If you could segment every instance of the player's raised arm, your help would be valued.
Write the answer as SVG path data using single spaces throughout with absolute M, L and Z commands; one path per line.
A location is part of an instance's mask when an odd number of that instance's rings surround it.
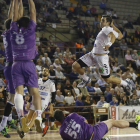
M 18 19 L 18 0 L 14 0 L 14 4 L 13 13 L 12 21 L 17 21 Z
M 122 39 L 123 38 L 123 34 L 121 32 L 113 23 L 112 21 L 111 25 L 112 27 L 119 35 L 118 34 L 118 39 Z
M 34 0 L 28 0 L 29 4 L 30 18 L 32 20 L 36 22 L 36 10 L 35 5 L 33 1 Z
M 23 5 L 22 0 L 19 1 L 18 12 L 18 19 L 22 17 L 23 15 Z
M 14 0 L 11 0 L 11 1 L 8 13 L 8 19 L 12 19 L 13 12 Z

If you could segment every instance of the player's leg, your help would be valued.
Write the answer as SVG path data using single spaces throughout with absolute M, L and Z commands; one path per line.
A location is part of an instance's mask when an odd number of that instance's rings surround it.
M 86 85 L 87 83 L 91 81 L 91 79 L 86 75 L 84 70 L 83 67 L 85 67 L 92 66 L 94 62 L 93 61 L 92 57 L 92 53 L 89 53 L 83 56 L 79 59 L 73 63 L 72 68 L 76 70 L 77 74 L 78 72 L 80 76 L 83 80 L 82 82 L 77 85 L 77 87 L 82 87 Z

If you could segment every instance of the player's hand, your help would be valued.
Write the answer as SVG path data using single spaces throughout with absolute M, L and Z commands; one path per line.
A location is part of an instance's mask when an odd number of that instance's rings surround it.
M 106 51 L 108 50 L 110 46 L 108 45 L 107 44 L 104 48 L 105 52 Z

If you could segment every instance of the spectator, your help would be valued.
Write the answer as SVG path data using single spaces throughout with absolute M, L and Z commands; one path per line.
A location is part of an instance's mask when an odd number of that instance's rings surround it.
M 88 106 L 92 105 L 92 103 L 90 99 L 90 95 L 87 95 L 85 101 L 84 102 L 84 106 Z
M 66 53 L 70 55 L 72 55 L 72 54 L 69 49 L 70 48 L 66 48 L 66 51 L 64 51 L 64 55 L 66 55 Z
M 79 88 L 77 88 L 77 82 L 75 80 L 72 85 L 75 93 L 77 95 L 75 96 L 81 95 L 82 97 L 82 94 Z
M 108 86 L 106 86 L 106 91 L 104 93 L 105 96 L 110 93 L 110 87 Z
M 106 9 L 106 3 L 105 5 L 104 0 L 102 0 L 102 2 L 100 4 L 100 8 L 104 10 Z
M 1 45 L 0 53 L 0 57 L 5 57 L 5 50 L 3 45 Z
M 48 45 L 51 47 L 57 46 L 54 44 L 54 42 L 51 34 L 49 37 Z
M 75 106 L 84 106 L 84 104 L 82 100 L 81 101 L 81 97 L 83 96 L 79 95 L 78 94 L 77 99 L 75 103 Z
M 138 60 L 138 57 L 137 50 L 134 50 L 132 56 L 133 61 L 134 60 Z
M 107 9 L 106 11 L 106 15 L 111 16 L 112 16 L 112 13 L 110 9 Z
M 126 95 L 124 95 L 122 99 L 123 100 L 121 100 L 119 105 L 124 105 L 125 106 L 129 105 L 129 103 L 128 99 Z
M 105 97 L 102 95 L 101 94 L 100 101 L 98 101 L 96 106 L 98 107 L 102 107 L 105 102 L 106 104 Z
M 58 58 L 59 57 L 60 49 L 61 48 L 57 47 L 53 57 L 56 58 Z
M 131 76 L 134 82 L 135 81 L 136 81 L 137 76 L 134 72 L 133 68 L 131 68 L 130 71 L 130 73 L 129 73 Z
M 60 70 L 63 71 L 64 71 L 64 70 L 60 64 L 59 59 L 55 59 L 54 63 L 53 64 L 55 70 L 57 67 L 60 67 Z
M 69 12 L 72 12 L 73 14 L 74 10 L 73 4 L 72 2 L 69 8 Z
M 76 16 L 79 15 L 84 15 L 82 10 L 80 4 L 79 5 L 78 3 L 76 8 L 75 6 L 74 13 Z
M 58 56 L 58 60 L 59 58 L 60 65 L 64 65 L 65 67 L 66 62 L 64 61 L 62 53 L 59 53 Z
M 132 98 L 131 100 L 130 98 L 129 105 L 133 106 L 132 105 L 136 106 L 140 104 L 139 99 L 138 101 L 137 96 L 138 95 L 134 94 L 133 93 Z
M 44 53 L 44 57 L 42 58 L 43 64 L 45 64 L 45 60 L 47 60 L 50 65 L 52 64 L 51 59 L 49 58 L 47 53 Z
M 99 87 L 99 84 L 97 83 L 95 83 L 95 87 L 94 88 L 96 93 L 100 95 L 103 94 L 103 93 Z
M 97 24 L 100 24 L 98 17 L 96 15 L 95 20 L 93 23 L 93 28 L 96 28 Z
M 136 25 L 140 25 L 140 13 L 139 16 L 136 21 Z
M 54 10 L 52 7 L 52 4 L 50 4 L 47 10 L 48 13 L 52 14 Z
M 140 98 L 140 87 L 138 85 L 136 88 L 136 93 L 138 98 Z
M 60 94 L 62 94 L 59 89 L 58 91 L 57 89 L 56 94 L 56 99 L 55 97 L 56 101 L 56 106 L 61 106 L 59 107 L 65 106 L 65 99 L 63 95 Z
M 90 16 L 91 18 L 91 12 L 89 6 L 86 6 L 86 10 L 85 14 L 86 16 Z
M 112 65 L 113 72 L 117 72 L 118 68 L 119 69 L 121 68 L 119 67 L 117 62 L 116 61 L 113 67 Z
M 100 97 L 95 91 L 94 87 L 90 85 L 92 84 L 91 83 L 92 82 L 88 83 L 86 87 L 87 89 L 87 90 L 91 96 L 92 96 L 93 100 L 97 102 L 100 98 Z
M 41 72 L 42 68 L 42 65 L 41 60 L 37 60 L 37 63 L 36 68 L 38 72 Z
M 65 101 L 67 105 L 68 103 L 68 106 L 73 106 L 75 101 L 74 102 L 74 98 L 71 94 L 71 92 L 68 92 L 67 95 L 69 95 L 65 97 Z
M 109 104 L 112 100 L 112 96 L 116 94 L 114 94 L 114 89 L 113 88 L 109 91 L 111 92 L 107 94 L 106 96 L 106 100 Z
M 138 61 L 137 59 L 136 64 L 137 68 L 139 68 L 140 66 L 140 56 L 138 56 Z
M 114 19 L 118 19 L 116 11 L 113 11 L 112 18 Z
M 123 93 L 124 91 L 120 84 L 116 84 L 118 85 L 115 87 L 115 90 L 116 94 L 118 90 L 121 94 L 122 91 Z
M 126 42 L 127 40 L 126 41 L 127 36 L 127 32 L 125 27 L 123 30 L 123 40 L 124 38 Z
M 86 75 L 91 78 L 92 81 L 97 81 L 94 76 L 94 74 L 90 69 L 90 67 L 87 67 Z
M 52 60 L 54 59 L 53 56 L 52 49 L 51 51 L 50 47 L 48 47 L 47 50 L 48 57 Z
M 115 95 L 114 97 L 113 95 L 112 100 L 110 103 L 111 106 L 118 106 L 118 100 L 117 100 Z
M 64 81 L 66 78 L 62 72 L 60 71 L 60 67 L 58 66 L 57 68 L 56 66 L 55 75 L 56 76 L 58 80 L 60 80 Z
M 127 50 L 128 49 L 127 42 L 126 44 L 125 39 L 122 39 L 122 43 L 121 41 L 120 46 L 121 50 Z
M 88 41 L 88 46 L 90 46 L 94 45 L 95 39 L 93 35 L 91 35 Z
M 84 55 L 88 53 L 88 52 L 85 47 L 84 49 L 83 47 L 82 52 L 80 56 L 82 57 Z
M 79 75 L 73 68 L 72 71 L 70 74 L 70 78 L 71 80 L 75 80 L 79 78 Z
M 36 45 L 40 46 L 40 39 L 37 34 L 35 34 L 36 36 Z
M 27 115 L 31 105 L 29 102 L 30 97 L 27 93 L 27 95 L 25 95 L 24 105 L 23 106 L 24 116 Z
M 42 66 L 49 69 L 50 65 L 49 61 L 46 59 L 45 62 L 46 63 Z
M 66 96 L 69 91 L 70 91 L 76 100 L 76 95 L 72 86 L 71 85 L 70 80 L 67 79 L 65 84 L 64 89 L 64 90 Z
M 135 36 L 136 38 L 140 38 L 140 31 L 138 27 L 137 27 L 135 32 Z
M 93 5 L 90 10 L 92 16 L 97 16 L 99 14 L 96 14 L 96 10 L 97 11 L 95 7 L 93 6 L 95 5 Z
M 69 53 L 66 53 L 65 58 L 66 59 L 64 59 L 68 66 L 73 66 L 71 65 L 75 62 L 70 58 Z
M 101 88 L 102 92 L 104 93 L 104 92 L 106 88 L 107 83 L 105 82 L 103 78 L 101 78 L 96 82 L 98 83 L 100 88 Z
M 53 69 L 53 65 L 50 65 L 49 74 L 49 78 L 52 80 L 56 80 L 57 78 L 55 74 L 55 70 Z
M 0 58 L 0 71 L 4 70 L 4 59 L 2 58 Z

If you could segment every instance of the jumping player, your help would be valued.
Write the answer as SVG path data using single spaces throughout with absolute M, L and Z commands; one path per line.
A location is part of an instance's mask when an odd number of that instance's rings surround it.
M 48 80 L 49 73 L 49 69 L 45 68 L 44 67 L 42 74 L 43 77 L 39 79 L 38 80 L 39 89 L 39 93 L 41 97 L 41 104 L 42 112 L 44 112 L 48 107 L 49 106 L 50 111 L 51 109 L 52 115 L 53 113 L 53 107 L 52 103 L 53 105 L 55 98 L 55 91 L 56 91 L 54 82 L 52 82 L 49 78 Z M 23 132 L 26 133 L 28 132 L 31 127 L 35 124 L 37 126 L 36 131 L 40 133 L 43 133 L 43 137 L 47 132 L 48 128 L 48 126 L 46 126 L 42 128 L 37 120 L 36 122 L 35 120 L 36 116 L 35 109 L 34 105 L 31 105 L 30 110 L 28 114 L 28 119 L 31 120 L 29 124 L 27 126 L 26 122 L 26 118 L 24 117 L 21 118 L 22 128 Z M 53 119 L 54 120 L 52 116 L 51 119 Z M 29 117 L 33 116 L 32 117 L 32 118 Z
M 61 126 L 59 131 L 61 136 L 63 140 L 101 140 L 104 135 L 113 127 L 122 128 L 132 127 L 134 128 L 138 127 L 139 129 L 137 130 L 140 130 L 140 117 L 138 114 L 136 117 L 136 121 L 134 122 L 130 122 L 130 123 L 126 121 L 120 120 L 112 120 L 112 119 L 102 122 L 99 123 L 95 125 L 92 125 L 88 124 L 85 118 L 75 113 L 73 113 L 64 118 L 64 116 L 63 112 L 60 110 L 56 110 L 54 113 L 54 118 L 61 123 Z
M 114 26 L 114 25 L 110 16 L 102 16 L 100 24 L 102 29 L 97 36 L 94 45 L 94 47 L 91 52 L 83 56 L 75 62 L 74 62 L 72 66 L 76 71 L 78 73 L 79 73 L 81 78 L 83 79 L 81 83 L 78 84 L 78 87 L 82 87 L 86 85 L 87 83 L 91 81 L 91 80 L 85 73 L 82 67 L 89 67 L 94 65 L 97 67 L 98 71 L 101 75 L 104 80 L 108 83 L 120 84 L 130 90 L 131 87 L 127 83 L 127 82 L 120 79 L 116 77 L 112 76 L 110 76 L 109 55 L 108 57 L 109 50 L 108 52 L 109 47 L 113 44 L 116 38 L 120 40 L 123 36 L 120 30 Z M 113 27 L 110 27 L 111 26 Z
M 14 5 L 13 16 L 11 24 L 11 42 L 13 50 L 13 59 L 14 61 L 12 67 L 12 76 L 14 87 L 16 92 L 14 100 L 17 113 L 19 118 L 23 118 L 23 93 L 24 87 L 23 85 L 27 86 L 29 90 L 29 94 L 33 96 L 33 102 L 37 115 L 36 121 L 41 122 L 41 113 L 42 115 L 41 106 L 41 99 L 38 90 L 38 81 L 35 64 L 33 63 L 33 59 L 36 57 L 37 53 L 35 42 L 35 38 L 36 20 L 36 12 L 35 5 L 33 1 L 34 0 L 28 0 L 29 5 L 30 17 L 31 18 L 25 17 L 21 17 L 18 21 L 18 0 L 14 0 Z
M 13 6 L 14 0 L 11 0 L 11 1 L 8 13 L 8 18 L 5 22 L 5 30 L 3 34 L 2 34 L 4 46 L 5 47 L 6 61 L 6 65 L 4 70 L 4 74 L 7 82 L 7 89 L 9 93 L 9 99 L 6 104 L 4 112 L 4 117 L 3 115 L 2 121 L 0 125 L 0 132 L 7 138 L 11 137 L 10 136 L 7 132 L 6 129 L 6 125 L 10 126 L 10 127 L 15 129 L 17 128 L 14 124 L 14 120 L 12 118 L 12 113 L 11 115 L 12 108 L 14 105 L 14 101 L 15 91 L 12 80 L 12 76 L 11 72 L 12 68 L 13 60 L 12 48 L 10 38 L 10 26 L 13 13 L 12 10 L 13 12 Z M 20 0 L 18 8 L 18 18 L 22 17 L 23 15 L 23 7 L 22 0 Z

